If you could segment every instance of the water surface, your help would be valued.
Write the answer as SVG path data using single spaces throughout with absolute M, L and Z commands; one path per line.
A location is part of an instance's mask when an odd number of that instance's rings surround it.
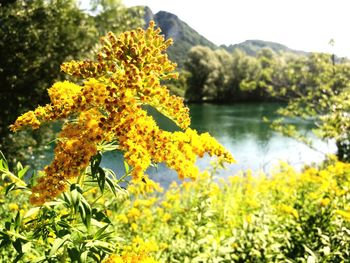
M 213 136 L 231 152 L 237 161 L 237 163 L 226 167 L 228 169 L 220 171 L 218 175 L 224 177 L 235 174 L 239 171 L 248 169 L 268 171 L 281 160 L 285 161 L 298 168 L 306 164 L 321 162 L 324 158 L 326 153 L 334 153 L 336 149 L 334 142 L 324 142 L 314 136 L 311 131 L 313 125 L 311 121 L 307 121 L 296 119 L 289 119 L 288 122 L 295 124 L 298 130 L 312 140 L 318 151 L 312 149 L 302 143 L 290 138 L 288 138 L 272 130 L 267 123 L 263 122 L 263 116 L 272 119 L 276 118 L 275 110 L 281 105 L 270 103 L 256 103 L 252 104 L 234 104 L 226 105 L 204 104 L 196 104 L 190 106 L 191 121 L 191 127 L 200 132 L 208 132 Z M 162 164 L 156 169 L 151 167 L 148 171 L 153 179 L 159 182 L 166 187 L 172 180 L 177 180 L 177 176 L 175 172 L 168 169 Z M 114 153 L 104 156 L 103 164 L 116 170 L 119 174 L 123 173 L 121 155 Z M 158 122 L 162 129 L 173 131 L 178 129 L 171 121 L 151 110 L 151 114 L 155 115 Z M 209 166 L 210 160 L 209 156 L 199 160 L 198 165 L 202 170 Z

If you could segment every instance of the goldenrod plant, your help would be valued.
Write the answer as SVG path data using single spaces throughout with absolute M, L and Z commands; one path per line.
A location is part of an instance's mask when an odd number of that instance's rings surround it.
M 17 131 L 26 126 L 36 129 L 44 122 L 62 119 L 69 119 L 59 135 L 53 162 L 45 168 L 43 177 L 38 180 L 38 184 L 34 186 L 31 201 L 35 204 L 41 204 L 54 198 L 67 189 L 67 180 L 78 177 L 89 164 L 91 158 L 97 154 L 99 145 L 114 142 L 119 150 L 123 152 L 127 164 L 133 168 L 131 172 L 134 180 L 148 180 L 144 173 L 151 164 L 164 162 L 171 168 L 176 170 L 181 178 L 195 178 L 198 173 L 195 163 L 197 155 L 201 157 L 206 153 L 220 157 L 229 163 L 234 161 L 231 155 L 214 138 L 207 134 L 200 134 L 188 127 L 190 123 L 189 110 L 183 103 L 182 98 L 171 95 L 165 86 L 161 85 L 161 80 L 178 77 L 174 70 L 176 65 L 168 60 L 165 50 L 172 42 L 160 35 L 160 29 L 155 29 L 152 22 L 147 30 L 138 29 L 134 31 L 124 33 L 117 37 L 111 32 L 102 39 L 103 46 L 97 55 L 97 61 L 71 61 L 62 65 L 61 69 L 68 74 L 84 80 L 82 86 L 68 81 L 55 83 L 48 91 L 52 103 L 43 107 L 39 107 L 20 116 L 11 127 L 12 131 Z M 152 116 L 148 115 L 142 105 L 150 105 L 175 122 L 183 131 L 171 133 L 160 129 Z
M 200 134 L 190 128 L 189 110 L 184 104 L 182 98 L 170 94 L 161 81 L 177 77 L 175 70 L 176 64 L 169 61 L 165 51 L 173 41 L 165 39 L 152 21 L 146 30 L 140 29 L 123 33 L 117 37 L 111 32 L 101 39 L 102 46 L 96 56 L 96 61 L 73 61 L 62 64 L 61 70 L 78 79 L 78 84 L 69 81 L 57 82 L 48 90 L 51 103 L 21 115 L 10 128 L 15 132 L 27 127 L 38 129 L 44 123 L 59 120 L 65 120 L 62 130 L 57 137 L 53 161 L 38 174 L 30 186 L 30 204 L 40 207 L 36 217 L 29 223 L 34 225 L 33 237 L 43 239 L 53 246 L 43 260 L 76 261 L 83 261 L 90 257 L 99 262 L 114 250 L 110 242 L 110 233 L 107 229 L 112 223 L 102 209 L 93 208 L 102 201 L 107 188 L 114 196 L 111 200 L 120 198 L 125 192 L 120 186 L 127 176 L 131 176 L 133 185 L 144 191 L 151 191 L 158 186 L 147 177 L 146 170 L 153 163 L 163 163 L 177 171 L 180 179 L 195 179 L 199 173 L 196 163 L 197 157 L 202 157 L 207 153 L 211 156 L 217 156 L 220 163 L 234 163 L 233 156 L 208 133 Z M 118 178 L 111 170 L 101 168 L 100 164 L 103 151 L 115 149 L 123 153 L 126 166 L 126 174 Z M 144 109 L 146 105 L 154 108 L 177 124 L 182 131 L 171 132 L 160 129 L 152 116 Z M 13 244 L 20 256 L 24 256 L 23 246 L 32 247 L 27 239 L 16 239 Z M 94 193 L 89 201 L 85 195 L 99 188 L 100 195 Z M 44 233 L 52 233 L 51 237 Z M 25 226 L 19 223 L 18 227 Z

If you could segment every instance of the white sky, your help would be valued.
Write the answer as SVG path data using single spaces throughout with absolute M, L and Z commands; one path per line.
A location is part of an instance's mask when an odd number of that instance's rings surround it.
M 122 0 L 126 6 L 143 5 L 149 6 L 155 14 L 160 10 L 167 11 L 175 14 L 204 37 L 218 45 L 224 44 L 228 45 L 242 42 L 249 39 L 258 39 L 280 43 L 297 50 L 334 53 L 340 56 L 346 56 L 350 58 L 350 0 Z M 333 49 L 329 44 L 330 39 L 334 39 L 335 43 Z

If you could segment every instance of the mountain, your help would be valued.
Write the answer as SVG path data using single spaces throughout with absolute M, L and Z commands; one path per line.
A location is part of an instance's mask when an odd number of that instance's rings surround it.
M 226 49 L 226 50 L 232 53 L 235 49 L 239 49 L 243 51 L 247 54 L 252 56 L 256 55 L 258 51 L 264 48 L 268 48 L 272 50 L 277 53 L 288 52 L 288 53 L 292 53 L 300 55 L 305 55 L 309 54 L 307 52 L 291 49 L 284 45 L 274 42 L 259 40 L 246 40 L 244 42 L 227 46 L 223 45 L 219 47 Z
M 187 57 L 187 52 L 194 46 L 199 45 L 206 46 L 212 49 L 224 48 L 231 53 L 236 49 L 240 49 L 247 53 L 248 55 L 255 56 L 260 49 L 269 48 L 278 53 L 287 52 L 299 55 L 307 55 L 307 52 L 290 49 L 286 46 L 278 43 L 260 40 L 248 40 L 241 43 L 227 46 L 223 45 L 219 47 L 204 37 L 175 15 L 171 13 L 163 11 L 153 14 L 152 10 L 146 6 L 144 8 L 144 19 L 147 26 L 150 20 L 154 20 L 157 26 L 159 26 L 167 39 L 171 37 L 174 41 L 174 43 L 168 50 L 169 58 L 178 64 L 179 68 L 183 67 Z
M 145 7 L 144 14 L 144 18 L 147 26 L 150 20 L 154 20 L 157 26 L 159 26 L 166 38 L 171 38 L 174 40 L 174 44 L 168 49 L 169 58 L 177 63 L 178 63 L 179 67 L 183 67 L 187 54 L 191 47 L 198 45 L 206 46 L 216 50 L 217 46 L 215 44 L 208 40 L 197 32 L 187 24 L 175 15 L 171 13 L 163 11 L 160 11 L 154 15 L 150 8 Z

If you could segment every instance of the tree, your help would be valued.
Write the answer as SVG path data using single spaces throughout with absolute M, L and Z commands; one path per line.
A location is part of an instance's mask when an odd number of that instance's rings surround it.
M 349 102 L 350 94 L 350 63 L 333 64 L 332 55 L 326 54 L 314 53 L 307 57 L 302 57 L 294 58 L 288 61 L 284 69 L 284 86 L 281 82 L 276 85 L 271 85 L 268 90 L 273 96 L 287 100 L 287 106 L 279 110 L 280 114 L 285 117 L 297 117 L 307 119 L 313 119 L 317 128 L 317 132 L 322 138 L 335 139 L 338 149 L 338 157 L 344 161 L 350 161 L 350 144 L 349 140 L 350 136 L 349 118 L 350 106 Z M 279 124 L 274 126 L 289 135 L 300 137 L 290 125 L 284 127 L 279 120 Z
M 100 36 L 104 35 L 110 31 L 118 34 L 124 31 L 132 29 L 142 25 L 144 21 L 142 20 L 144 7 L 135 7 L 127 9 L 122 3 L 121 0 L 91 0 L 92 12 L 97 13 L 94 17 L 95 24 Z
M 195 46 L 189 51 L 188 55 L 188 59 L 185 64 L 185 68 L 191 73 L 188 79 L 188 88 L 185 95 L 188 100 L 192 101 L 215 100 L 220 96 L 220 91 L 225 84 L 228 80 L 228 78 L 223 61 L 228 61 L 228 57 L 226 53 L 220 50 L 214 51 L 207 47 L 201 46 Z
M 245 97 L 250 96 L 256 89 L 261 70 L 260 64 L 259 64 L 257 59 L 254 57 L 246 55 L 246 53 L 238 49 L 231 54 L 232 60 L 230 71 L 230 78 L 228 88 L 226 96 L 228 96 L 234 100 L 239 100 Z

